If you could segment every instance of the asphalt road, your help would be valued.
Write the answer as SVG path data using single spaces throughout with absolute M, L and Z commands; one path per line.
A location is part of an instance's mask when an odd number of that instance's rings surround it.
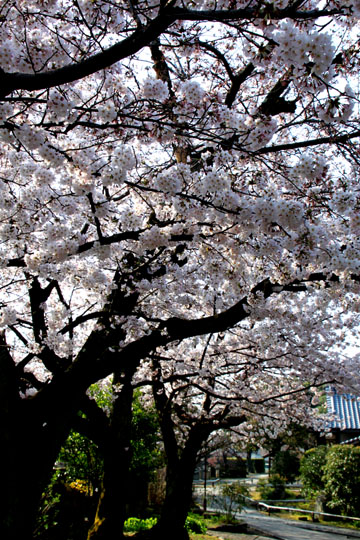
M 273 537 L 280 540 L 343 540 L 360 538 L 360 532 L 341 528 L 328 527 L 323 525 L 301 522 L 279 518 L 266 516 L 250 508 L 246 508 L 242 512 L 240 516 L 243 521 L 260 531 L 265 535 Z

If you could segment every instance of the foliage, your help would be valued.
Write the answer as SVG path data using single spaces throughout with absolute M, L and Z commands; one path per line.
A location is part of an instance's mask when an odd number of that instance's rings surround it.
M 271 475 L 278 475 L 284 478 L 286 482 L 294 482 L 299 472 L 300 460 L 298 456 L 293 452 L 289 450 L 283 450 L 276 453 L 272 461 L 271 470 Z
M 95 400 L 98 406 L 109 416 L 113 409 L 114 393 L 111 381 L 107 380 L 100 383 L 95 383 L 90 386 L 87 391 L 88 395 Z
M 58 487 L 59 472 L 55 472 L 50 482 L 42 496 L 41 503 L 39 509 L 36 528 L 34 532 L 34 538 L 44 538 L 46 531 L 51 530 L 58 525 L 59 509 L 59 505 L 61 497 Z
M 255 459 L 251 459 L 251 464 L 254 471 L 256 473 L 260 474 L 265 472 L 265 460 L 261 458 L 253 458 Z
M 89 486 L 87 481 L 78 480 L 73 482 L 67 483 L 66 475 L 61 471 L 56 471 L 53 476 L 52 480 L 43 494 L 37 520 L 36 529 L 34 533 L 34 538 L 41 540 L 74 540 L 85 537 L 88 528 L 89 520 L 93 518 L 96 501 L 94 497 L 90 497 L 88 491 Z
M 83 481 L 82 485 L 84 488 L 84 482 L 87 494 L 93 494 L 95 489 L 99 488 L 103 465 L 102 457 L 96 444 L 92 442 L 89 438 L 72 430 L 60 452 L 58 459 L 65 464 L 65 474 L 66 482 L 70 483 L 74 483 L 79 481 Z
M 124 532 L 136 532 L 145 530 L 149 529 L 153 527 L 157 524 L 157 518 L 152 517 L 145 519 L 130 517 L 125 521 L 124 528 Z M 198 516 L 192 515 L 190 513 L 186 519 L 185 527 L 187 531 L 196 534 L 201 534 L 206 532 L 207 527 L 203 519 Z
M 322 445 L 317 447 L 307 450 L 301 459 L 299 470 L 304 492 L 307 496 L 312 496 L 322 490 L 324 486 L 323 475 L 326 458 L 328 450 L 328 447 Z
M 241 458 L 237 457 L 232 457 L 230 456 L 223 459 L 222 458 L 220 472 L 220 477 L 225 478 L 245 478 L 247 474 L 247 464 L 245 460 Z
M 130 469 L 133 476 L 140 478 L 144 481 L 150 480 L 155 469 L 159 467 L 163 464 L 163 456 L 159 442 L 160 438 L 159 433 L 159 425 L 157 413 L 153 405 L 144 406 L 140 391 L 135 393 L 132 408 L 133 414 L 132 418 L 131 435 L 132 457 Z
M 142 519 L 134 517 L 130 517 L 125 521 L 124 526 L 124 531 L 127 532 L 136 532 L 146 530 L 151 528 L 156 525 L 157 522 L 157 518 L 155 518 L 151 517 L 146 519 Z
M 203 534 L 207 531 L 207 527 L 204 520 L 198 516 L 197 515 L 189 514 L 186 519 L 185 526 L 186 530 L 189 532 L 196 534 Z
M 360 480 L 360 448 L 349 445 L 336 445 L 328 449 L 326 457 L 326 462 L 323 471 L 324 492 L 330 498 L 328 505 L 337 513 L 356 517 L 360 515 L 360 494 L 359 490 Z
M 308 450 L 301 460 L 300 471 L 305 493 L 310 496 L 322 493 L 326 500 L 326 505 L 336 513 L 352 516 L 358 516 L 360 511 L 360 497 L 358 488 L 360 480 L 360 448 L 349 445 L 335 445 L 330 447 L 321 446 Z

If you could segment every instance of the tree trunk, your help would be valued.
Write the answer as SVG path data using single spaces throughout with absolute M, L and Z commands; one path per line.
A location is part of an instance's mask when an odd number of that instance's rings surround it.
M 182 460 L 174 467 L 168 465 L 166 477 L 166 492 L 165 499 L 157 526 L 154 529 L 154 538 L 161 540 L 171 539 L 172 540 L 188 540 L 189 536 L 185 528 L 185 522 L 191 506 L 192 498 L 192 488 L 193 476 L 195 468 L 191 462 L 187 463 Z
M 88 540 L 111 540 L 123 537 L 123 527 L 126 516 L 127 490 L 129 478 L 129 469 L 131 461 L 131 434 L 132 412 L 133 390 L 130 377 L 124 384 L 114 403 L 109 432 L 109 437 L 104 449 L 104 471 L 101 492 L 94 522 L 88 533 Z
M 186 442 L 179 459 L 168 458 L 166 480 L 166 492 L 165 499 L 157 526 L 154 528 L 155 538 L 159 540 L 188 540 L 189 536 L 185 528 L 186 519 L 192 503 L 192 491 L 193 479 L 197 461 L 197 457 L 202 445 L 207 439 L 211 430 L 208 425 L 198 425 L 191 428 Z
M 2 449 L 1 501 L 0 536 L 1 540 L 32 540 L 41 497 L 51 478 L 53 471 L 53 466 L 64 438 L 50 436 L 46 426 L 40 427 L 30 420 L 20 421 L 18 415 L 13 415 L 13 426 L 9 431 L 2 424 L 0 442 Z M 6 438 L 6 446 L 2 443 Z
M 47 386 L 34 398 L 20 399 L 18 391 L 16 368 L 8 354 L 4 339 L 0 335 L 0 416 L 1 420 L 0 439 L 1 487 L 0 494 L 0 539 L 5 540 L 28 540 L 32 539 L 42 493 L 46 488 L 53 473 L 53 465 L 70 430 L 72 420 L 77 410 L 77 401 L 71 398 L 70 390 L 64 399 L 64 391 L 60 381 L 55 380 Z
M 30 540 L 32 537 L 41 496 L 51 476 L 54 463 L 66 433 L 66 423 L 61 414 L 61 405 L 57 402 L 54 410 L 50 405 L 48 399 L 39 403 L 34 399 L 20 399 L 18 387 L 18 375 L 16 367 L 9 353 L 4 334 L 0 332 L 0 416 L 1 420 L 0 439 L 1 484 L 0 497 L 0 539 L 5 540 Z

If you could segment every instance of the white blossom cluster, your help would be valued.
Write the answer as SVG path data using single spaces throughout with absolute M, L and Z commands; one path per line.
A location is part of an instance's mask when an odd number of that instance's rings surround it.
M 162 173 L 157 176 L 155 180 L 155 184 L 157 188 L 165 193 L 175 194 L 181 191 L 182 185 L 182 180 L 181 175 L 179 171 L 174 169 L 166 173 Z
M 267 145 L 272 139 L 277 129 L 278 125 L 276 118 L 256 118 L 255 121 L 252 117 L 248 117 L 245 123 L 249 130 L 246 136 L 245 145 L 251 150 L 255 150 L 262 147 Z
M 143 96 L 147 99 L 151 99 L 156 100 L 162 102 L 166 101 L 169 97 L 169 90 L 167 85 L 164 81 L 157 79 L 152 78 L 148 77 L 143 83 L 142 92 Z
M 201 86 L 199 82 L 193 80 L 189 80 L 182 83 L 180 89 L 184 98 L 184 100 L 192 105 L 200 105 L 201 101 L 204 99 L 205 93 L 204 89 Z
M 344 95 L 345 99 L 341 99 L 340 97 L 328 99 L 326 103 L 319 107 L 318 112 L 319 118 L 328 124 L 337 123 L 346 123 L 354 112 L 355 102 L 355 96 L 353 91 L 348 84 L 345 89 Z
M 97 110 L 98 116 L 100 121 L 106 123 L 111 122 L 115 120 L 117 116 L 117 112 L 114 104 L 110 101 L 107 101 L 103 104 L 99 105 Z
M 279 46 L 276 50 L 276 54 L 281 58 L 284 63 L 295 66 L 299 69 L 299 73 L 303 72 L 304 67 L 308 66 L 309 71 L 319 76 L 323 76 L 327 72 L 332 73 L 333 69 L 332 62 L 335 55 L 335 48 L 332 42 L 331 35 L 324 32 L 308 32 L 294 26 L 289 20 L 281 24 L 281 30 L 277 32 L 274 37 Z
M 102 184 L 107 185 L 115 184 L 119 185 L 123 184 L 126 180 L 128 171 L 131 171 L 136 165 L 136 157 L 133 148 L 128 145 L 122 144 L 118 144 L 112 154 L 111 166 L 108 172 L 102 175 Z
M 303 154 L 296 164 L 292 169 L 291 174 L 295 177 L 299 176 L 302 178 L 311 179 L 315 179 L 322 178 L 326 172 L 328 165 L 327 161 L 325 157 L 321 155 L 317 155 L 312 153 Z
M 168 237 L 166 233 L 161 229 L 157 226 L 153 226 L 152 228 L 145 231 L 141 234 L 141 241 L 144 249 L 152 250 L 158 247 L 165 246 L 168 244 Z
M 346 2 L 346 5 L 350 7 L 351 11 L 355 17 L 359 18 L 360 16 L 360 4 L 359 0 L 348 0 L 350 1 Z
M 53 90 L 50 94 L 47 103 L 48 110 L 52 112 L 55 118 L 61 120 L 68 117 L 72 109 L 72 102 L 68 101 L 66 97 L 62 94 L 56 90 Z
M 208 192 L 214 193 L 218 193 L 219 195 L 230 187 L 229 184 L 229 177 L 219 170 L 213 169 L 206 173 L 199 184 L 199 192 L 205 194 Z

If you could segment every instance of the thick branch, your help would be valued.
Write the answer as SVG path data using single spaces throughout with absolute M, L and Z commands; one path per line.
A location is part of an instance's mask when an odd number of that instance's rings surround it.
M 276 9 L 270 3 L 262 9 L 255 7 L 232 10 L 193 10 L 177 8 L 172 9 L 170 14 L 175 15 L 176 20 L 226 22 L 230 21 L 253 20 L 270 18 L 274 20 L 282 20 L 288 18 L 299 20 L 307 20 L 316 19 L 322 17 L 330 17 L 339 14 L 344 14 L 344 9 L 320 10 L 299 11 L 292 6 L 281 9 Z
M 281 113 L 286 113 L 295 112 L 296 106 L 296 100 L 292 100 L 286 101 L 282 95 L 287 89 L 291 81 L 292 68 L 282 77 L 280 79 L 270 91 L 262 103 L 259 108 L 259 113 L 269 116 L 274 116 Z
M 287 18 L 302 20 L 315 19 L 344 13 L 342 9 L 299 11 L 292 7 L 281 9 L 275 9 L 271 6 L 267 6 L 261 10 L 256 7 L 233 10 L 215 10 L 203 11 L 178 8 L 166 8 L 160 11 L 159 15 L 145 27 L 139 28 L 130 36 L 118 43 L 80 62 L 67 65 L 57 69 L 34 74 L 7 73 L 0 69 L 0 83 L 1 87 L 0 98 L 4 97 L 16 90 L 39 90 L 74 82 L 95 73 L 108 68 L 119 61 L 136 53 L 155 40 L 176 21 L 215 21 L 219 22 L 249 20 L 269 18 L 280 20 Z
M 250 63 L 242 69 L 238 74 L 232 77 L 232 84 L 228 92 L 225 101 L 225 103 L 230 109 L 236 98 L 237 94 L 240 89 L 242 83 L 251 75 L 255 68 L 255 66 L 251 63 Z
M 337 136 L 322 137 L 308 140 L 291 143 L 282 144 L 265 147 L 259 149 L 254 152 L 254 155 L 274 153 L 284 150 L 289 150 L 308 147 L 321 145 L 322 144 L 334 144 L 343 143 L 348 141 L 354 138 L 360 137 L 360 130 L 353 131 L 354 132 Z
M 157 16 L 146 28 L 138 29 L 130 36 L 119 43 L 80 62 L 68 65 L 57 69 L 35 74 L 8 73 L 0 72 L 1 91 L 0 97 L 4 97 L 13 91 L 21 89 L 26 90 L 38 90 L 61 85 L 73 82 L 107 68 L 119 61 L 134 54 L 140 50 L 162 34 L 174 21 L 176 16 L 169 14 Z
M 0 334 L 0 405 L 1 417 L 4 418 L 4 415 L 9 413 L 17 400 L 19 399 L 18 392 L 18 376 L 15 364 L 11 356 L 5 337 L 3 330 Z

